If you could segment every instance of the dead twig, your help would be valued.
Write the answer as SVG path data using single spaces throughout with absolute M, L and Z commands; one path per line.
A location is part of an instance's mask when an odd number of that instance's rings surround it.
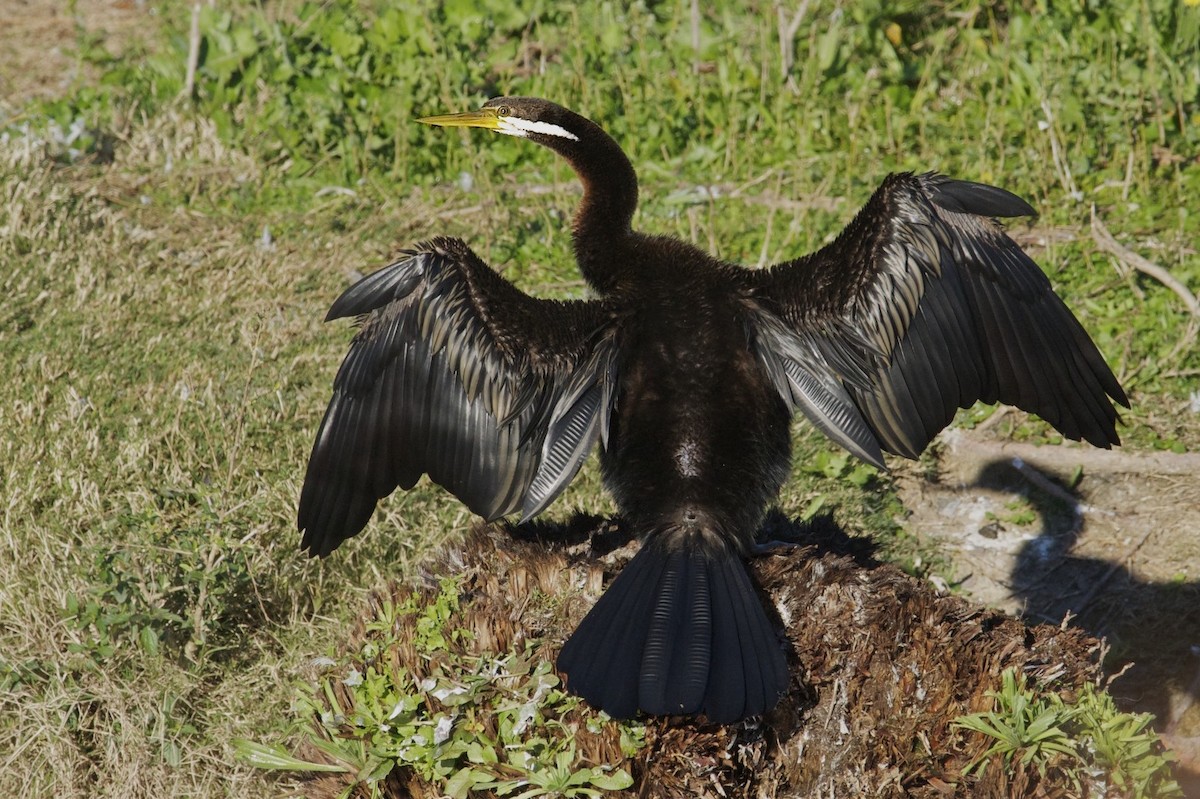
M 795 60 L 794 38 L 808 10 L 809 0 L 803 0 L 800 6 L 789 21 L 781 4 L 776 6 L 781 62 L 781 76 L 787 83 L 790 90 L 794 91 L 798 88 L 791 73 Z
M 1020 459 L 1044 471 L 1068 473 L 1082 465 L 1091 473 L 1122 473 L 1148 475 L 1168 475 L 1193 476 L 1200 474 L 1200 453 L 1146 452 L 1104 450 L 1089 447 L 1066 445 L 1036 445 L 992 440 L 965 430 L 953 429 L 942 432 L 941 438 L 951 453 L 970 462 Z
M 1099 248 L 1116 257 L 1121 264 L 1147 275 L 1158 281 L 1171 290 L 1182 299 L 1189 312 L 1194 316 L 1200 317 L 1200 302 L 1190 290 L 1167 270 L 1117 242 L 1099 217 L 1094 204 L 1091 208 L 1091 229 L 1093 238 Z
M 1063 153 L 1063 149 L 1060 144 L 1055 126 L 1055 119 L 1054 114 L 1048 101 L 1044 99 L 1041 102 L 1041 107 L 1045 116 L 1045 129 L 1048 134 L 1051 147 L 1052 159 L 1061 183 L 1063 187 L 1072 198 L 1078 200 L 1083 198 L 1073 178 L 1068 161 Z
M 185 83 L 180 95 L 191 99 L 194 95 L 195 79 L 198 64 L 201 40 L 200 31 L 200 15 L 201 7 L 199 3 L 195 3 L 192 8 L 191 21 L 189 33 L 189 47 L 186 68 Z
M 693 60 L 692 69 L 694 74 L 699 74 L 702 68 L 701 57 L 701 17 L 699 0 L 692 0 L 690 9 L 691 37 L 691 43 L 693 51 Z
M 1081 503 L 1071 493 L 1055 483 L 1020 457 L 1013 457 L 1010 462 L 1014 469 L 1025 479 L 1043 492 L 1060 500 L 1071 508 L 1076 516 L 1088 513 L 1099 513 L 1113 516 L 1113 512 Z

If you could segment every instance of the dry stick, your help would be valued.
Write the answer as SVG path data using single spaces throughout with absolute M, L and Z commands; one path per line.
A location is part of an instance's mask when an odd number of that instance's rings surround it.
M 781 78 L 785 80 L 793 91 L 797 88 L 791 74 L 791 70 L 795 62 L 794 38 L 802 21 L 806 15 L 810 0 L 804 0 L 790 21 L 785 21 L 785 14 L 782 4 L 776 6 L 777 15 L 779 24 L 779 41 L 781 57 Z
M 1116 241 L 1099 217 L 1094 204 L 1091 208 L 1091 227 L 1093 239 L 1100 248 L 1116 257 L 1121 263 L 1153 278 L 1170 289 L 1183 300 L 1189 312 L 1194 316 L 1200 317 L 1200 303 L 1189 289 L 1164 268 L 1125 247 Z
M 1069 165 L 1061 150 L 1055 126 L 1055 117 L 1047 100 L 1043 99 L 1040 104 L 1046 118 L 1047 130 L 1051 146 L 1053 161 L 1064 189 L 1073 197 L 1079 197 L 1080 193 L 1073 179 Z
M 1045 493 L 1058 499 L 1068 505 L 1073 511 L 1077 517 L 1087 513 L 1100 513 L 1106 515 L 1114 515 L 1113 512 L 1081 503 L 1068 491 L 1062 488 L 1020 457 L 1013 457 L 1010 462 L 1012 466 L 1022 477 Z
M 985 462 L 1018 458 L 1043 470 L 1069 472 L 1083 464 L 1089 473 L 1122 473 L 1163 476 L 1167 475 L 1194 477 L 1200 474 L 1200 453 L 1140 452 L 1104 450 L 1064 445 L 1038 445 L 995 441 L 960 430 L 946 430 L 941 436 L 951 453 L 970 462 Z
M 201 41 L 199 24 L 200 20 L 200 3 L 195 3 L 192 8 L 191 21 L 189 35 L 189 46 L 185 82 L 181 95 L 189 98 L 193 96 L 196 72 L 198 65 L 200 46 Z
M 701 61 L 700 57 L 701 45 L 701 20 L 699 0 L 692 0 L 690 11 L 691 35 L 691 43 L 693 51 L 693 61 L 692 70 L 694 74 L 699 74 L 701 70 Z

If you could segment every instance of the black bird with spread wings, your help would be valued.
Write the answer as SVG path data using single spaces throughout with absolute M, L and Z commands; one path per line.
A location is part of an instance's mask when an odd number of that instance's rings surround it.
M 326 318 L 359 317 L 361 326 L 335 380 L 333 397 L 317 435 L 300 499 L 298 525 L 309 553 L 325 556 L 365 527 L 379 499 L 427 474 L 484 519 L 537 515 L 568 485 L 598 440 L 604 481 L 642 546 L 565 644 L 557 661 L 570 689 L 613 716 L 701 713 L 717 723 L 768 712 L 788 688 L 788 670 L 781 639 L 762 606 L 745 563 L 764 515 L 790 470 L 790 420 L 797 410 L 835 442 L 869 463 L 883 468 L 883 451 L 915 459 L 959 409 L 978 401 L 1008 403 L 1043 417 L 1066 437 L 1106 447 L 1119 443 L 1113 401 L 1128 406 L 1125 394 L 1093 343 L 1036 265 L 993 219 L 1034 214 L 1028 204 L 1002 189 L 931 174 L 891 174 L 835 242 L 812 254 L 759 271 L 724 263 L 678 239 L 643 235 L 630 228 L 638 197 L 635 171 L 618 145 L 593 122 L 543 99 L 494 98 L 477 111 L 422 119 L 432 125 L 477 127 L 529 139 L 556 152 L 574 168 L 585 189 L 572 229 L 576 260 L 596 299 L 562 302 L 530 297 L 499 276 L 459 239 L 433 238 L 351 287 L 334 304 Z

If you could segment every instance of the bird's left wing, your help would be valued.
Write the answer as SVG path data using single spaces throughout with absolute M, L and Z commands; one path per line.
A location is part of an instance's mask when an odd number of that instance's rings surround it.
M 411 488 L 424 472 L 460 499 L 471 511 L 490 520 L 520 510 L 526 518 L 540 512 L 569 483 L 606 426 L 611 405 L 615 349 L 606 307 L 601 302 L 544 300 L 527 296 L 486 265 L 461 240 L 442 238 L 427 242 L 351 287 L 335 302 L 326 319 L 359 316 L 362 325 L 335 379 L 333 395 L 314 444 L 299 502 L 298 526 L 303 532 L 302 547 L 322 557 L 366 526 L 378 500 L 398 487 Z
M 1067 437 L 1105 447 L 1118 443 L 1112 400 L 1127 406 L 1125 394 L 1089 336 L 1052 289 L 1048 278 L 992 218 L 1033 214 L 1028 204 L 1003 189 L 934 175 L 890 175 L 836 241 L 810 256 L 746 275 L 750 292 L 751 335 L 760 359 L 782 395 L 835 441 L 869 462 L 882 466 L 881 449 L 915 459 L 958 409 L 978 401 L 1008 403 L 1041 416 Z

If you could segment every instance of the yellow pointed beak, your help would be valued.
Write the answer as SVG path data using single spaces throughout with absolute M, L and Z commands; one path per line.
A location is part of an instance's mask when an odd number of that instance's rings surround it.
M 499 127 L 500 119 L 495 109 L 486 108 L 477 110 L 453 114 L 438 115 L 420 118 L 416 121 L 426 124 L 448 127 L 471 127 L 495 130 Z

